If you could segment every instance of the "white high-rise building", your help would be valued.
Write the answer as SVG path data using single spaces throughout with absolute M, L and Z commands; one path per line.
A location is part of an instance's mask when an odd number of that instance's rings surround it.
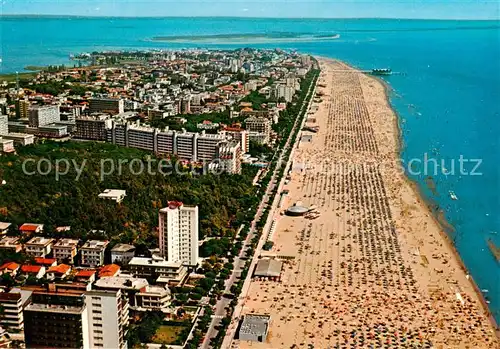
M 0 136 L 3 135 L 7 135 L 8 133 L 8 116 L 6 115 L 0 115 Z
M 29 125 L 32 127 L 40 127 L 52 124 L 60 121 L 60 114 L 59 105 L 46 105 L 42 106 L 33 106 L 29 111 Z
M 170 201 L 168 207 L 164 208 L 159 211 L 159 243 L 161 254 L 165 257 L 168 262 L 181 262 L 188 265 L 196 265 L 198 260 L 198 206 L 185 206 L 182 202 Z
M 123 297 L 120 289 L 113 291 L 88 291 L 85 295 L 85 301 L 87 309 L 88 321 L 89 344 L 90 348 L 106 348 L 127 349 L 127 343 L 125 339 L 127 328 L 129 321 L 129 306 L 125 297 Z

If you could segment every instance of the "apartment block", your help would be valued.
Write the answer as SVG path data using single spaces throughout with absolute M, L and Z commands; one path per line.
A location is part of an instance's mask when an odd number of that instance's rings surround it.
M 261 116 L 257 117 L 256 116 L 252 116 L 246 119 L 245 118 L 246 129 L 247 131 L 252 132 L 266 133 L 266 134 L 270 133 L 271 129 L 271 120 L 265 117 Z
M 11 251 L 16 253 L 21 252 L 23 248 L 19 237 L 7 236 L 3 236 L 1 240 L 0 241 L 0 249 L 10 250 Z
M 215 159 L 217 155 L 218 144 L 226 140 L 223 134 L 207 134 L 203 131 L 202 133 L 196 135 L 196 156 L 195 161 L 211 161 Z
M 77 138 L 84 139 L 99 141 L 106 141 L 107 137 L 107 130 L 111 128 L 112 120 L 109 119 L 108 116 L 102 115 L 97 115 L 99 116 L 80 117 L 76 119 L 76 129 L 73 134 L 73 137 Z
M 102 290 L 121 290 L 122 294 L 126 295 L 130 308 L 137 311 L 145 311 L 154 310 L 167 311 L 171 304 L 171 294 L 169 289 L 161 286 L 151 286 L 145 278 L 136 278 L 129 275 L 121 275 L 117 277 L 108 277 L 99 279 L 95 284 L 95 288 Z
M 234 140 L 239 142 L 241 146 L 241 149 L 243 153 L 247 153 L 249 150 L 249 136 L 248 131 L 239 127 L 227 127 L 221 132 L 225 137 L 225 138 Z
M 88 316 L 88 322 L 89 344 L 90 348 L 106 348 L 123 349 L 127 348 L 127 344 L 125 338 L 129 321 L 129 306 L 127 300 L 123 298 L 120 289 L 116 290 L 95 290 L 86 292 L 85 297 L 85 303 Z
M 189 265 L 196 265 L 198 262 L 198 236 L 199 232 L 198 225 L 198 206 L 185 206 L 182 202 L 170 201 L 168 207 L 164 208 L 159 211 L 159 243 L 161 254 L 169 262 L 180 262 Z
M 78 293 L 45 292 L 37 291 L 32 293 L 32 300 L 30 304 L 26 306 L 23 313 L 24 319 L 24 331 L 26 347 L 31 348 L 90 348 L 89 337 L 88 314 L 84 294 Z
M 9 131 L 8 128 L 8 116 L 6 115 L 0 115 L 0 136 L 5 135 L 7 135 Z
M 101 266 L 104 262 L 104 256 L 105 250 L 109 242 L 107 241 L 93 240 L 89 240 L 80 248 L 81 254 L 81 265 L 90 267 L 94 267 Z
M 54 239 L 47 238 L 43 237 L 34 237 L 28 241 L 25 245 L 25 253 L 34 257 L 44 257 L 51 253 L 53 244 L 54 244 Z
M 78 247 L 79 240 L 75 239 L 64 238 L 59 240 L 52 246 L 53 253 L 53 257 L 60 262 L 67 261 L 70 263 L 72 263 L 75 256 L 76 256 Z
M 29 303 L 32 292 L 27 290 L 22 290 L 17 288 L 13 288 L 8 292 L 4 292 L 0 293 L 0 305 L 3 310 L 0 314 L 0 326 L 1 326 L 9 330 L 22 331 L 24 327 L 24 320 L 23 313 L 24 307 Z
M 241 174 L 241 163 L 242 153 L 240 143 L 236 141 L 226 141 L 219 144 L 217 157 L 219 161 L 219 165 L 223 168 L 225 172 L 233 174 Z
M 111 260 L 112 264 L 117 262 L 122 264 L 123 265 L 127 264 L 135 255 L 135 246 L 126 244 L 120 244 L 122 243 L 115 245 L 111 250 Z
M 128 264 L 130 271 L 135 277 L 148 279 L 155 278 L 158 284 L 163 284 L 174 285 L 182 283 L 187 275 L 187 268 L 180 262 L 169 262 L 160 257 L 154 256 L 152 258 L 134 257 Z
M 60 121 L 60 114 L 59 105 L 45 105 L 43 106 L 32 106 L 29 112 L 29 126 L 37 128 L 55 123 Z
M 19 118 L 23 119 L 27 119 L 29 116 L 30 101 L 23 99 L 17 99 L 15 105 L 16 117 Z
M 124 100 L 120 99 L 106 98 L 91 98 L 87 101 L 89 101 L 89 109 L 90 113 L 99 112 L 105 112 L 109 113 L 118 114 L 124 113 Z

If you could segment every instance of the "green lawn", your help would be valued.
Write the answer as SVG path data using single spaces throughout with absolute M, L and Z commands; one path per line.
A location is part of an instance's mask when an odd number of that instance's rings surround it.
M 152 339 L 152 342 L 158 344 L 167 344 L 165 345 L 173 344 L 178 338 L 180 334 L 186 327 L 182 326 L 177 326 L 163 325 L 158 328 L 158 329 L 155 335 Z

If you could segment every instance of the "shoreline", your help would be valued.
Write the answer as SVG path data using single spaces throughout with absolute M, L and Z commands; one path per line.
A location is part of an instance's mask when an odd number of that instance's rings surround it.
M 421 186 L 416 180 L 412 179 L 406 175 L 403 175 L 407 182 L 412 188 L 416 197 L 424 209 L 428 211 L 434 222 L 440 229 L 441 236 L 445 241 L 452 252 L 456 261 L 460 266 L 464 273 L 466 274 L 480 301 L 485 313 L 489 314 L 489 319 L 495 330 L 497 338 L 500 340 L 500 327 L 488 305 L 485 297 L 480 288 L 469 271 L 464 262 L 451 238 L 447 232 L 453 225 L 446 220 L 446 226 L 437 215 L 441 209 L 438 204 L 438 210 L 432 209 L 433 204 L 437 204 L 426 197 L 422 190 Z M 368 76 L 377 81 L 384 87 L 384 93 L 388 107 L 395 116 L 393 127 L 396 131 L 394 135 L 397 146 L 397 151 L 400 159 L 402 154 L 404 141 L 401 125 L 401 116 L 393 106 L 390 99 L 390 94 L 393 89 L 389 83 L 377 76 Z M 327 61 L 337 61 L 347 66 L 361 74 L 360 68 L 353 66 L 346 62 L 326 57 L 315 56 L 315 58 Z
M 420 184 L 406 175 L 404 175 L 408 184 L 412 187 L 416 196 L 421 204 L 430 214 L 436 225 L 440 227 L 440 232 L 442 237 L 445 241 L 452 252 L 457 262 L 466 274 L 480 301 L 484 311 L 489 314 L 489 320 L 495 331 L 498 340 L 500 338 L 500 329 L 496 320 L 487 303 L 484 295 L 466 266 L 455 245 L 446 231 L 450 228 L 446 227 L 437 215 L 438 211 L 432 209 L 433 203 L 427 199 L 421 188 Z M 403 149 L 403 135 L 400 120 L 401 122 L 401 117 L 395 108 L 392 106 L 389 95 L 391 87 L 386 81 L 378 77 L 372 77 L 384 86 L 384 92 L 387 104 L 396 117 L 394 123 L 394 127 L 397 132 L 397 141 L 398 147 L 397 151 L 401 159 Z M 452 226 L 452 224 L 446 221 L 447 225 Z M 438 205 L 439 211 L 441 209 Z M 357 68 L 352 68 L 357 70 Z
M 283 256 L 284 266 L 279 282 L 253 278 L 242 314 L 257 313 L 270 315 L 272 320 L 266 344 L 239 341 L 241 348 L 279 348 L 310 345 L 325 347 L 337 344 L 349 345 L 370 344 L 380 347 L 384 343 L 451 348 L 464 347 L 495 348 L 498 343 L 497 327 L 473 279 L 469 277 L 460 256 L 415 182 L 391 165 L 381 169 L 380 163 L 401 159 L 402 139 L 399 114 L 391 107 L 387 86 L 378 78 L 366 75 L 340 61 L 317 56 L 323 69 L 319 82 L 323 95 L 312 118 L 319 129 L 309 142 L 299 141 L 294 163 L 302 163 L 303 169 L 292 171 L 290 183 L 283 188 L 289 191 L 281 210 L 299 201 L 315 206 L 318 213 L 315 218 L 269 217 L 277 221 L 272 249 L 267 255 Z

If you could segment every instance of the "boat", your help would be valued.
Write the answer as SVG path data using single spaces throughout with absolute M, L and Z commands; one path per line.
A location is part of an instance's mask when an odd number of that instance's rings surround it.
M 498 262 L 500 262 L 500 247 L 496 246 L 492 239 L 488 239 L 487 242 L 488 246 L 490 249 L 490 250 Z
M 392 70 L 389 68 L 380 68 L 376 69 L 372 69 L 371 74 L 374 75 L 390 75 L 392 74 Z
M 453 200 L 458 200 L 458 198 L 454 192 L 453 191 L 449 191 L 450 198 Z

